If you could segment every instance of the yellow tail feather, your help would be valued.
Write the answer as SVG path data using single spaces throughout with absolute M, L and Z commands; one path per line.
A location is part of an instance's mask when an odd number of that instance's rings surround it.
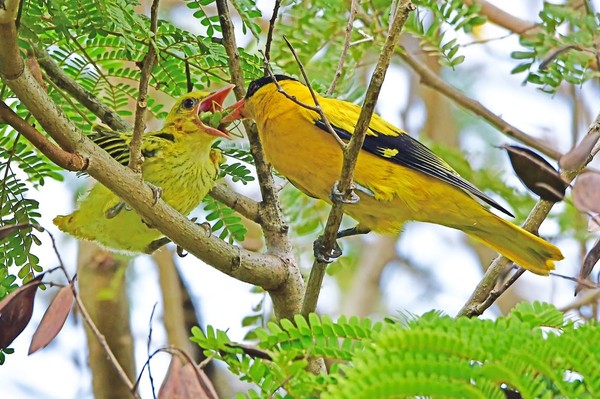
M 482 218 L 481 222 L 474 226 L 468 228 L 460 227 L 461 230 L 490 247 L 522 267 L 536 274 L 543 275 L 548 275 L 551 271 L 555 269 L 554 262 L 564 259 L 563 255 L 557 247 L 511 223 L 494 215 L 491 217 Z

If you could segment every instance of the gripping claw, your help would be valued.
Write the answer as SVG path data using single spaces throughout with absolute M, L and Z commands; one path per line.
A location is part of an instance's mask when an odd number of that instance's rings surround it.
M 342 251 L 340 247 L 336 241 L 333 248 L 329 251 L 326 251 L 323 244 L 323 237 L 320 235 L 314 243 L 313 246 L 314 255 L 318 262 L 325 263 L 331 263 L 342 255 Z
M 339 182 L 336 182 L 332 188 L 330 196 L 330 199 L 335 203 L 351 204 L 355 204 L 359 202 L 360 198 L 354 191 L 354 185 L 353 183 L 349 191 L 345 193 L 340 191 L 338 186 Z

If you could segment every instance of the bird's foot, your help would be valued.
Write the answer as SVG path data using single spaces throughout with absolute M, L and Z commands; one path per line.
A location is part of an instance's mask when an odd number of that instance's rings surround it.
M 159 199 L 161 198 L 163 192 L 162 188 L 161 188 L 150 183 L 146 182 L 146 183 L 150 188 L 152 190 L 153 196 L 153 206 L 157 204 Z
M 371 230 L 367 228 L 356 225 L 356 226 L 342 230 L 338 231 L 337 236 L 338 240 L 340 238 L 352 236 L 356 235 L 360 235 L 369 233 Z
M 207 222 L 200 223 L 196 223 L 197 219 L 197 217 L 192 217 L 190 220 L 207 231 L 207 235 L 210 236 L 212 233 L 212 229 L 211 225 Z M 177 245 L 176 254 L 181 258 L 186 257 L 188 254 L 181 246 Z
M 184 248 L 178 245 L 177 244 L 176 250 L 176 254 L 177 252 L 178 257 L 183 258 L 187 256 L 188 254 L 189 253 L 185 252 Z
M 117 216 L 123 209 L 128 210 L 130 210 L 129 206 L 122 200 L 118 200 L 120 201 L 114 206 L 105 211 L 105 216 L 107 219 L 111 219 Z
M 342 251 L 340 247 L 337 242 L 338 241 L 334 242 L 334 246 L 331 250 L 327 251 L 323 243 L 323 236 L 319 236 L 313 244 L 313 249 L 314 255 L 318 262 L 325 263 L 331 263 L 342 255 Z
M 148 244 L 144 250 L 144 253 L 149 254 L 151 254 L 163 246 L 168 244 L 172 241 L 167 237 L 163 237 L 153 241 L 149 244 Z
M 341 192 L 338 186 L 339 182 L 336 181 L 332 189 L 330 194 L 330 198 L 333 203 L 354 204 L 359 202 L 360 198 L 354 191 L 354 183 L 350 188 L 349 192 Z

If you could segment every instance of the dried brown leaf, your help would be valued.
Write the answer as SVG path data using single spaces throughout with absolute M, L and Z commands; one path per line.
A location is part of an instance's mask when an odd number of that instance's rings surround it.
M 596 214 L 594 215 L 590 215 L 590 217 L 588 223 L 588 232 L 596 232 L 600 231 L 600 215 Z
M 180 380 L 185 392 L 185 398 L 208 399 L 218 399 L 218 396 L 210 380 L 203 371 L 199 369 L 193 363 L 187 363 L 180 371 Z
M 180 382 L 180 371 L 182 367 L 182 363 L 178 355 L 173 355 L 167 373 L 160 388 L 158 395 L 158 399 L 176 399 L 183 398 L 183 388 Z
M 46 346 L 52 341 L 61 330 L 72 308 L 74 297 L 71 285 L 69 285 L 61 288 L 45 312 L 43 317 L 32 338 L 28 353 L 29 355 Z
M 179 356 L 173 355 L 167 374 L 159 391 L 158 399 L 218 399 L 218 396 L 211 382 L 204 372 L 194 364 L 189 362 L 182 366 L 182 362 Z
M 563 179 L 555 168 L 543 158 L 532 150 L 518 146 L 505 145 L 501 147 L 506 150 L 513 168 L 517 176 L 527 188 L 545 200 L 553 202 L 561 201 L 565 195 L 565 191 L 568 185 Z
M 583 262 L 579 275 L 579 281 L 583 282 L 591 273 L 594 267 L 600 258 L 600 238 L 598 238 L 590 250 L 586 255 Z M 576 295 L 582 287 L 581 283 L 578 283 L 575 293 Z
M 572 170 L 581 167 L 586 161 L 600 137 L 600 133 L 593 131 L 585 136 L 580 143 L 560 158 L 559 165 L 563 170 Z
M 577 209 L 583 212 L 587 212 L 600 213 L 600 174 L 595 172 L 584 172 L 578 176 L 574 183 L 572 191 L 573 201 Z
M 41 282 L 43 273 L 26 284 L 18 288 L 6 297 L 0 303 L 0 349 L 6 349 L 13 341 L 25 328 L 31 319 L 36 291 Z

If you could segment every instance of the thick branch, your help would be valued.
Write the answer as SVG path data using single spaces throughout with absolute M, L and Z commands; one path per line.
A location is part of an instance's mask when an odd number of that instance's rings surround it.
M 64 151 L 53 143 L 40 133 L 32 126 L 20 117 L 2 101 L 0 101 L 0 120 L 8 124 L 14 129 L 19 132 L 29 141 L 52 161 L 62 168 L 72 171 L 80 171 L 85 169 L 87 165 L 86 160 L 80 155 Z
M 410 13 L 415 7 L 409 0 L 399 1 L 396 12 L 374 72 L 371 78 L 360 115 L 357 122 L 353 136 L 344 151 L 344 159 L 340 179 L 337 185 L 337 190 L 347 198 L 352 195 L 353 177 L 356 162 L 362 147 L 365 135 L 371 119 L 384 78 L 399 38 L 402 28 Z M 310 313 L 315 311 L 327 263 L 315 261 L 307 285 L 307 290 L 302 307 L 302 314 L 306 316 Z M 333 249 L 343 214 L 343 202 L 334 202 L 328 218 L 322 240 L 325 253 L 329 252 Z
M 215 237 L 207 237 L 205 230 L 197 226 L 160 199 L 155 206 L 152 190 L 129 169 L 121 165 L 89 140 L 65 115 L 52 101 L 25 67 L 18 52 L 0 51 L 0 74 L 5 82 L 40 123 L 44 129 L 64 150 L 78 154 L 89 161 L 88 173 L 111 190 L 136 210 L 146 221 L 192 254 L 221 271 L 240 280 L 269 289 L 279 287 L 288 277 L 288 272 L 285 262 L 274 256 L 256 254 L 228 244 Z M 14 26 L 11 30 L 9 24 L 0 24 L 0 48 L 4 50 L 11 47 L 15 48 L 16 38 Z M 22 72 L 16 75 L 6 72 L 20 69 Z
M 304 285 L 300 271 L 294 259 L 291 244 L 287 235 L 288 227 L 283 218 L 279 205 L 270 165 L 266 161 L 259 139 L 257 130 L 249 121 L 243 121 L 251 148 L 251 152 L 255 162 L 262 198 L 259 220 L 264 232 L 268 251 L 285 262 L 288 274 L 286 281 L 275 290 L 268 291 L 273 301 L 275 312 L 278 318 L 291 318 L 300 311 L 300 304 L 304 289 Z M 240 62 L 240 58 L 235 40 L 234 30 L 226 0 L 216 0 L 223 36 L 222 43 L 227 53 L 232 82 L 236 85 L 234 91 L 238 100 L 245 95 L 243 71 Z
M 259 203 L 248 197 L 232 190 L 224 181 L 220 180 L 215 185 L 210 192 L 210 195 L 217 200 L 228 206 L 239 213 L 243 216 L 252 221 L 258 223 L 261 221 L 260 216 L 260 208 Z

